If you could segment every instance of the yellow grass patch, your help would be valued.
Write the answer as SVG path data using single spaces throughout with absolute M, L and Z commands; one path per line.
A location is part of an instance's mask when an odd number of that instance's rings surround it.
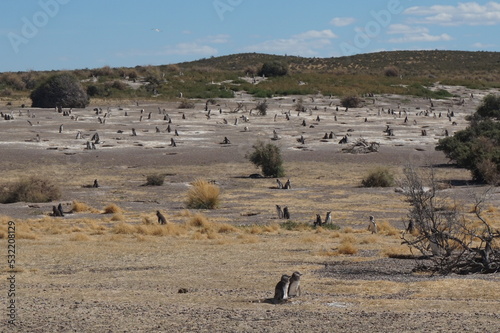
M 377 223 L 378 229 L 378 233 L 383 234 L 389 236 L 400 236 L 401 232 L 401 231 L 393 226 L 388 222 L 384 221 L 384 222 Z
M 199 209 L 214 209 L 218 207 L 220 203 L 220 188 L 217 186 L 205 180 L 201 179 L 196 179 L 192 184 L 192 188 L 188 191 L 187 196 L 186 205 L 188 208 Z
M 237 239 L 243 244 L 247 244 L 258 243 L 260 240 L 257 236 L 245 234 L 241 234 L 237 236 Z
M 99 210 L 96 209 L 90 206 L 85 203 L 76 201 L 73 201 L 71 210 L 73 213 L 88 212 L 95 213 L 99 213 Z
M 110 204 L 105 207 L 104 206 L 104 210 L 103 214 L 112 214 L 123 213 L 123 209 L 118 206 L 115 204 Z
M 71 241 L 89 241 L 90 239 L 91 238 L 87 235 L 82 233 L 78 233 L 78 234 L 73 235 L 68 239 Z
M 120 221 L 124 221 L 125 219 L 124 215 L 121 213 L 116 213 L 111 217 L 111 221 L 116 222 Z

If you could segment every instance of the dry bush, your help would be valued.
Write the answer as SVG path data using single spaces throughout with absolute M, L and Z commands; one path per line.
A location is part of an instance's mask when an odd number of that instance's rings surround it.
M 111 221 L 115 222 L 124 221 L 125 219 L 124 215 L 121 213 L 116 213 L 111 217 Z
M 225 223 L 218 223 L 216 224 L 217 228 L 217 232 L 220 233 L 235 233 L 239 232 L 239 229 L 236 227 L 232 225 Z
M 370 172 L 362 181 L 362 185 L 365 187 L 389 187 L 394 186 L 395 181 L 393 175 L 389 169 L 385 167 L 379 167 L 374 170 L 370 171 Z
M 378 243 L 379 239 L 378 237 L 374 235 L 369 235 L 371 236 L 364 237 L 360 242 L 360 244 L 371 244 Z
M 126 234 L 130 235 L 135 233 L 136 232 L 136 228 L 132 225 L 125 223 L 124 224 L 123 222 L 118 224 L 113 227 L 112 232 L 116 234 Z
M 164 184 L 165 175 L 163 174 L 151 174 L 153 175 L 148 175 L 146 178 L 146 185 L 149 186 L 160 186 Z
M 90 206 L 85 203 L 76 201 L 73 201 L 72 206 L 71 212 L 75 213 L 84 212 L 98 213 L 100 211 Z
M 87 235 L 82 233 L 78 233 L 78 234 L 73 235 L 68 239 L 71 241 L 89 241 L 90 239 L 91 238 Z
M 50 180 L 34 176 L 24 179 L 22 179 L 16 183 L 0 187 L 0 202 L 3 203 L 28 202 L 48 202 L 56 200 L 61 197 L 61 192 L 58 186 L 57 186 Z
M 343 107 L 352 108 L 357 108 L 361 106 L 362 101 L 359 97 L 355 96 L 347 96 L 341 99 L 341 104 Z
M 386 248 L 385 248 L 381 251 L 384 256 L 391 258 L 397 258 L 413 256 L 409 247 L 404 245 L 399 245 L 401 246 L 394 246 Z
M 279 224 L 270 224 L 272 225 L 267 225 L 263 226 L 263 232 L 266 233 L 271 233 L 279 231 L 280 229 L 281 228 Z
M 191 109 L 195 108 L 195 103 L 187 99 L 183 99 L 180 103 L 178 107 L 180 109 Z
M 119 214 L 123 213 L 123 211 L 120 207 L 115 204 L 110 204 L 105 207 L 104 206 L 104 210 L 103 214 Z
M 384 221 L 386 222 L 383 222 L 377 223 L 378 231 L 378 233 L 384 234 L 388 236 L 398 236 L 402 233 L 401 232 L 400 230 L 396 228 L 388 222 Z
M 338 249 L 337 249 L 339 254 L 344 254 L 351 255 L 359 253 L 357 247 L 353 244 L 349 242 L 342 242 Z
M 219 187 L 206 181 L 207 180 L 198 179 L 192 183 L 192 188 L 188 191 L 187 196 L 186 207 L 194 209 L 214 209 L 218 207 L 220 203 L 220 191 Z

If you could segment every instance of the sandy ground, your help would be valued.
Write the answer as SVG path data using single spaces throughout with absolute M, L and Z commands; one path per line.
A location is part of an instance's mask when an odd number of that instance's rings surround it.
M 197 103 L 195 109 L 179 110 L 176 103 L 146 102 L 96 105 L 64 115 L 53 110 L 3 108 L 2 113 L 12 113 L 14 120 L 0 122 L 0 165 L 5 183 L 33 173 L 56 180 L 63 192 L 61 202 L 68 212 L 74 199 L 99 209 L 113 202 L 125 211 L 116 221 L 101 212 L 69 214 L 58 220 L 47 217 L 54 203 L 39 204 L 19 203 L 0 206 L 3 225 L 12 218 L 27 236 L 17 240 L 19 270 L 16 274 L 18 328 L 7 326 L 1 331 L 38 332 L 272 332 L 444 331 L 493 332 L 500 330 L 498 275 L 464 277 L 458 276 L 434 277 L 412 273 L 415 261 L 388 258 L 386 253 L 402 251 L 399 235 L 386 230 L 374 236 L 365 231 L 369 215 L 397 229 L 402 229 L 407 204 L 394 189 L 366 189 L 359 186 L 361 180 L 374 166 L 387 165 L 398 175 L 407 163 L 418 166 L 433 165 L 453 196 L 464 200 L 484 187 L 463 185 L 470 179 L 469 172 L 452 167 L 443 154 L 433 149 L 439 138 L 466 127 L 465 116 L 473 113 L 486 91 L 472 91 L 459 87 L 444 87 L 458 97 L 442 101 L 400 96 L 366 97 L 364 108 L 336 110 L 340 100 L 316 95 L 303 99 L 308 112 L 297 113 L 294 106 L 297 96 L 270 99 L 267 116 L 256 116 L 256 101 L 245 95 L 210 106 L 210 118 L 202 103 Z M 181 225 L 192 215 L 184 210 L 185 193 L 195 178 L 214 180 L 222 190 L 222 204 L 218 210 L 201 212 L 214 222 L 242 226 L 276 226 L 275 204 L 289 205 L 293 221 L 312 223 L 316 214 L 331 210 L 334 222 L 342 227 L 340 231 L 288 231 L 278 228 L 252 233 L 243 229 L 227 234 L 210 235 L 192 231 L 178 235 L 119 234 L 115 228 L 118 223 L 140 225 L 158 209 L 164 211 L 170 224 Z M 294 187 L 289 191 L 276 190 L 274 179 L 248 179 L 248 175 L 260 172 L 244 158 L 258 139 L 268 141 L 276 130 L 288 175 Z M 280 305 L 266 303 L 281 275 L 298 270 L 303 273 L 302 296 Z M 344 154 L 338 141 L 347 133 L 350 143 L 360 138 L 381 144 L 377 154 Z M 165 185 L 157 187 L 143 186 L 148 174 L 166 173 Z M 339 254 L 338 248 L 347 240 L 359 248 L 354 255 Z M 86 144 L 97 131 L 100 138 L 95 150 L 86 150 Z M 491 207 L 500 207 L 500 195 L 497 190 L 491 199 Z M 0 293 L 1 304 L 7 304 L 7 291 Z M 394 129 L 394 137 L 383 132 L 387 126 Z M 101 188 L 87 188 L 98 178 Z M 324 134 L 334 132 L 334 139 L 323 140 Z M 235 113 L 236 102 L 243 102 L 243 109 Z M 0 278 L 5 281 L 9 272 L 0 270 Z M 226 136 L 231 144 L 220 144 Z M 92 109 L 102 107 L 100 115 Z M 173 137 L 177 146 L 169 146 Z M 75 139 L 79 130 L 83 138 Z M 297 142 L 302 135 L 306 143 Z M 290 121 L 284 114 L 290 110 Z

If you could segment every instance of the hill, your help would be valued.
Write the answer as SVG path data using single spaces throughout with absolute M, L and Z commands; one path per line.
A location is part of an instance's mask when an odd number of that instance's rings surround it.
M 344 96 L 370 94 L 401 94 L 428 97 L 446 97 L 446 93 L 436 95 L 430 88 L 437 82 L 446 85 L 459 85 L 475 89 L 482 89 L 500 87 L 500 52 L 432 51 L 392 51 L 333 58 L 310 58 L 252 53 L 235 54 L 170 65 L 111 68 L 81 69 L 71 71 L 83 84 L 91 98 L 122 99 L 147 99 L 151 98 L 169 100 L 180 97 L 201 99 L 216 98 L 231 98 L 241 91 L 245 91 L 257 97 L 316 94 Z M 21 99 L 26 100 L 32 90 L 57 71 L 43 72 L 0 73 L 0 99 L 8 103 Z M 252 82 L 251 77 L 256 74 L 263 64 L 276 61 L 288 65 L 288 76 Z

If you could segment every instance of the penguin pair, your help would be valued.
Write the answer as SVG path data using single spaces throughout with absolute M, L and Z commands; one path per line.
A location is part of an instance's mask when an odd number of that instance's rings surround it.
M 274 302 L 280 302 L 286 300 L 293 297 L 300 296 L 301 292 L 300 287 L 300 278 L 302 275 L 301 273 L 296 271 L 291 276 L 287 275 L 282 275 L 281 279 L 276 286 L 275 289 Z

